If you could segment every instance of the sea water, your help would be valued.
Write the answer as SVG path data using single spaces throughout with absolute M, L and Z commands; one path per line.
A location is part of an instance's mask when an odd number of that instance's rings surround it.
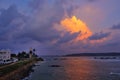
M 37 65 L 32 69 L 34 69 L 34 73 L 33 71 L 29 76 L 28 78 L 27 76 L 27 80 L 120 80 L 120 60 L 112 59 L 106 59 L 108 60 L 102 59 L 95 59 L 92 57 L 43 57 L 45 61 L 36 63 L 35 65 Z M 58 65 L 56 66 L 51 66 L 53 65 Z

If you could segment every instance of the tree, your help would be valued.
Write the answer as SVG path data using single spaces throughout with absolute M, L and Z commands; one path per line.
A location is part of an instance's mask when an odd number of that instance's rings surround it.
M 13 53 L 12 55 L 11 53 L 11 57 L 17 57 L 17 55 Z
M 28 54 L 24 51 L 20 52 L 22 53 L 18 53 L 17 57 L 20 59 L 25 58 L 29 58 L 29 54 Z
M 37 49 L 33 49 L 33 52 L 37 51 L 35 50 Z

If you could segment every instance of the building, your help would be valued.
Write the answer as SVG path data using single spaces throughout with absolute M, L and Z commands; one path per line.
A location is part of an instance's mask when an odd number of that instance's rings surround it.
M 8 63 L 10 61 L 11 57 L 11 51 L 7 50 L 0 50 L 0 63 Z

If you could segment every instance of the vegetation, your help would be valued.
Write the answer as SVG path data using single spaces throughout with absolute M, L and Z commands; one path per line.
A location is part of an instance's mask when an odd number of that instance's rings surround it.
M 14 57 L 19 59 L 20 60 L 27 59 L 25 58 L 30 58 L 30 55 L 32 55 L 32 57 L 38 57 L 35 53 L 36 49 L 32 49 L 34 50 L 31 50 L 28 52 L 23 51 L 18 53 L 19 54 L 11 54 L 11 57 Z
M 30 63 L 34 61 L 38 61 L 37 60 L 36 58 L 32 59 L 31 59 L 17 62 L 10 65 L 6 66 L 2 68 L 0 68 L 0 76 L 6 75 L 7 74 L 21 67 Z
M 29 54 L 24 51 L 20 53 L 18 53 L 17 57 L 19 58 L 17 59 L 28 58 L 29 58 Z
M 14 58 L 18 58 L 19 60 L 19 61 L 9 64 L 5 65 L 0 67 L 0 80 L 9 80 L 7 79 L 12 80 L 19 80 L 20 77 L 24 78 L 26 75 L 29 75 L 29 73 L 32 69 L 33 64 L 37 61 L 43 61 L 43 59 L 42 58 L 38 58 L 38 57 L 35 53 L 36 50 L 34 48 L 32 51 L 31 49 L 29 53 L 28 51 L 28 53 L 24 51 L 20 52 L 17 54 L 11 54 L 11 57 Z M 11 79 L 5 77 L 5 76 L 9 76 Z M 21 70 L 22 68 L 23 72 L 21 74 Z M 17 75 L 17 77 L 13 77 L 16 75 Z M 15 72 L 17 73 L 14 73 Z M 12 74 L 13 73 L 15 74 Z M 10 74 L 12 75 L 9 75 Z

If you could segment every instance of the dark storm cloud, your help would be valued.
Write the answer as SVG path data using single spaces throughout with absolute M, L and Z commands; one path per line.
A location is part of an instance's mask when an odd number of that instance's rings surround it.
M 101 32 L 100 33 L 96 33 L 94 34 L 90 37 L 88 38 L 91 40 L 99 40 L 104 38 L 108 38 L 106 37 L 110 36 L 111 33 L 109 32 L 105 33 Z
M 0 20 L 0 27 L 5 27 L 3 28 L 8 27 L 9 27 L 9 26 L 12 22 L 13 21 L 16 19 L 22 18 L 24 22 L 26 19 L 26 17 L 20 13 L 19 12 L 17 9 L 18 8 L 14 5 L 12 5 L 7 9 L 1 9 Z
M 27 42 L 32 42 L 29 38 L 29 40 L 26 38 L 20 37 L 21 34 L 25 26 L 24 26 L 26 23 L 28 19 L 28 17 L 19 12 L 19 9 L 18 11 L 17 6 L 13 5 L 12 5 L 7 8 L 6 9 L 2 8 L 0 12 L 0 49 L 9 49 L 14 51 L 23 50 L 23 47 L 27 46 L 31 46 L 27 44 L 29 43 Z
M 40 9 L 42 9 L 46 1 L 47 0 L 32 0 L 29 5 L 29 6 L 33 8 L 33 10 L 35 10 L 39 8 Z M 47 6 L 47 5 L 46 4 L 46 6 Z
M 3 9 L 1 10 L 0 19 L 0 31 L 1 29 L 0 34 L 0 38 L 1 42 L 3 40 L 10 40 L 14 38 L 12 37 L 18 36 L 20 36 L 16 34 L 19 33 L 20 29 L 21 30 L 22 25 L 26 22 L 27 18 L 28 17 L 26 17 L 20 13 L 18 11 L 16 6 L 15 5 L 11 5 L 8 9 Z
M 79 32 L 78 33 L 74 33 L 74 34 L 67 33 L 62 37 L 61 37 L 59 41 L 58 39 L 58 43 L 66 43 L 70 41 L 75 39 L 80 33 Z
M 17 9 L 15 5 L 10 6 L 8 9 L 5 9 L 1 11 L 0 20 L 0 27 L 2 31 L 1 33 L 0 31 L 0 39 L 3 40 L 7 40 L 12 39 L 19 38 L 19 39 L 27 37 L 27 38 L 31 38 L 32 40 L 36 40 L 40 42 L 48 42 L 61 38 L 59 41 L 61 42 L 65 41 L 69 41 L 69 39 L 75 38 L 75 34 L 71 36 L 70 37 L 70 32 L 68 37 L 60 37 L 61 32 L 56 31 L 53 27 L 53 23 L 59 23 L 60 21 L 63 17 L 65 13 L 65 7 L 62 6 L 69 3 L 69 0 L 62 1 L 60 0 L 54 1 L 51 6 L 48 0 L 33 0 L 30 4 L 31 8 L 32 6 L 33 11 L 32 15 L 29 17 L 33 17 L 29 20 L 26 20 L 26 16 L 22 15 Z M 71 7 L 66 9 L 68 14 L 69 13 L 71 13 L 68 11 L 72 11 L 72 5 Z M 26 25 L 21 27 L 20 26 L 24 24 Z M 14 23 L 14 21 L 18 21 L 18 22 L 16 23 Z M 68 36 L 68 33 L 64 34 L 66 35 L 67 34 Z
M 64 15 L 71 16 L 72 16 L 72 11 L 77 8 L 79 7 L 79 5 L 75 5 L 76 1 L 73 0 L 69 1 L 70 0 L 51 0 L 53 1 L 45 0 L 32 0 L 30 4 L 30 7 L 34 8 L 33 9 L 33 11 L 39 12 L 38 11 L 44 12 L 46 9 L 50 12 L 46 13 L 49 15 L 48 13 L 50 13 L 50 14 L 55 12 L 59 12 L 57 14 L 59 15 L 53 15 L 59 17 L 59 18 L 63 18 Z M 78 3 L 79 1 L 80 0 L 77 1 Z M 40 12 L 39 14 L 41 14 Z
M 1 10 L 0 21 L 0 27 L 5 27 L 9 26 L 12 21 L 17 18 L 22 17 L 22 16 L 17 10 L 15 5 L 10 6 L 7 10 Z
M 98 45 L 102 44 L 96 43 L 96 44 L 98 47 L 94 46 L 91 45 L 93 44 L 88 41 L 91 40 L 97 40 L 101 39 L 106 38 L 111 34 L 109 33 L 102 33 L 104 32 L 94 34 L 86 40 L 80 40 L 75 42 L 76 39 L 80 33 L 75 33 L 71 34 L 71 33 L 65 30 L 60 31 L 55 28 L 61 28 L 60 22 L 64 19 L 70 17 L 74 15 L 77 17 L 78 16 L 74 14 L 75 9 L 81 10 L 82 12 L 82 6 L 80 9 L 80 0 L 31 0 L 30 5 L 25 9 L 29 9 L 30 13 L 27 16 L 21 13 L 24 13 L 23 8 L 22 10 L 23 7 L 20 8 L 20 5 L 14 6 L 16 5 L 13 5 L 5 9 L 0 9 L 0 48 L 7 48 L 15 50 L 24 50 L 31 47 L 36 48 L 39 50 L 40 50 L 40 54 L 55 54 L 62 53 L 62 54 L 71 52 L 75 53 L 76 52 L 84 52 L 88 50 L 90 51 L 94 50 L 98 51 L 97 50 L 101 51 L 100 50 Z M 94 2 L 97 0 L 87 0 L 85 2 Z M 55 26 L 55 24 L 58 24 L 58 26 Z M 118 26 L 113 28 L 117 28 L 118 30 Z M 105 47 L 103 45 L 103 47 L 101 49 Z M 19 8 L 19 9 L 17 8 L 18 6 Z M 113 45 L 115 44 L 110 44 Z
M 33 11 L 29 17 L 29 19 L 24 15 L 20 13 L 16 6 L 14 5 L 13 7 L 13 5 L 6 9 L 2 9 L 0 12 L 1 12 L 0 17 L 0 30 L 1 28 L 0 37 L 0 42 L 3 43 L 0 47 L 7 48 L 11 47 L 13 49 L 21 49 L 21 47 L 25 49 L 29 47 L 34 46 L 40 47 L 41 43 L 45 46 L 48 47 L 50 48 L 48 49 L 52 49 L 55 50 L 51 52 L 53 52 L 57 50 L 59 50 L 54 44 L 50 44 L 52 41 L 60 39 L 61 40 L 62 40 L 60 35 L 61 35 L 62 32 L 60 32 L 54 29 L 53 26 L 54 23 L 58 23 L 59 25 L 60 20 L 63 18 L 64 14 L 64 8 L 62 6 L 63 2 L 59 1 L 61 0 L 55 1 L 52 5 L 47 1 L 49 0 L 33 0 L 33 2 L 29 4 L 32 8 L 32 12 Z M 5 45 L 8 44 L 9 42 L 9 45 Z M 70 36 L 70 33 L 69 34 Z
M 120 23 L 116 25 L 114 25 L 110 28 L 113 30 L 120 30 Z
M 73 3 L 69 3 L 69 0 L 61 1 L 63 0 L 53 0 L 55 1 L 51 4 L 47 1 L 49 0 L 33 0 L 32 4 L 31 2 L 30 4 L 32 11 L 33 11 L 29 17 L 29 19 L 24 15 L 20 13 L 16 6 L 11 6 L 7 9 L 5 9 L 1 10 L 0 19 L 0 29 L 2 30 L 0 33 L 0 39 L 2 44 L 0 47 L 7 48 L 16 49 L 28 48 L 32 46 L 32 47 L 39 48 L 44 47 L 44 50 L 48 50 L 47 54 L 48 53 L 52 53 L 53 54 L 57 52 L 61 53 L 66 52 L 71 48 L 69 46 L 73 47 L 77 46 L 75 50 L 79 49 L 77 48 L 81 48 L 79 46 L 83 46 L 82 42 L 77 43 L 81 45 L 76 45 L 72 44 L 72 46 L 70 45 L 66 45 L 66 48 L 64 49 L 66 43 L 68 43 L 73 40 L 77 38 L 80 33 L 76 33 L 72 34 L 68 32 L 57 31 L 54 27 L 54 23 L 59 24 L 60 24 L 60 22 L 65 16 L 66 13 L 69 17 L 71 14 L 71 12 L 78 7 L 71 4 Z M 44 54 L 45 53 L 42 49 L 41 52 L 42 50 Z M 63 34 L 62 36 L 60 35 Z M 61 45 L 62 43 L 62 47 Z
M 90 2 L 95 2 L 97 0 L 87 0 Z
M 34 11 L 32 16 L 31 16 L 32 18 L 27 24 L 25 31 L 23 32 L 23 36 L 25 36 L 26 34 L 26 36 L 31 38 L 40 42 L 48 42 L 59 39 L 61 34 L 61 32 L 60 32 L 56 30 L 55 30 L 53 25 L 54 23 L 58 23 L 59 25 L 59 23 L 63 17 L 65 13 L 65 9 L 64 9 L 63 5 L 68 3 L 69 0 L 64 0 L 66 1 L 57 0 L 57 1 L 55 0 L 51 5 L 48 0 L 40 1 L 42 0 L 33 0 L 31 4 L 30 2 L 30 4 L 33 10 Z M 65 37 L 61 38 L 64 39 L 66 42 L 66 40 L 68 41 L 70 40 L 67 40 L 66 37 Z M 70 38 L 70 34 L 69 32 L 69 37 L 67 37 L 67 38 Z M 60 43 L 62 41 L 60 38 Z M 71 39 L 73 36 L 72 34 L 72 36 Z
M 56 39 L 60 37 L 60 33 L 56 31 L 55 30 L 50 28 L 51 27 L 42 26 L 44 27 L 38 27 L 37 29 L 33 29 L 32 27 L 31 31 L 29 28 L 27 31 L 23 32 L 23 36 L 26 37 L 28 37 L 34 40 L 36 40 L 40 42 L 40 43 L 54 41 L 52 40 Z

